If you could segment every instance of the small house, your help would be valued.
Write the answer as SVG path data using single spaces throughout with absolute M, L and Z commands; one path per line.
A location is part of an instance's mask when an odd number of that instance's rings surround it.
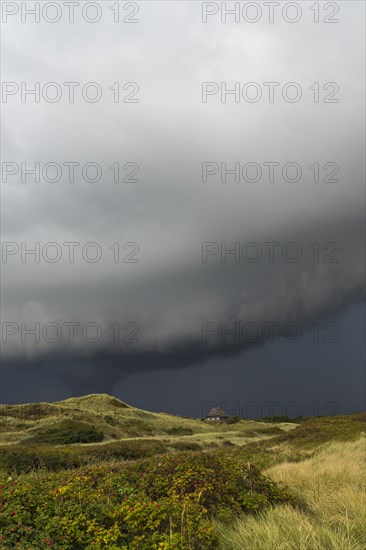
M 215 407 L 210 410 L 206 416 L 206 421 L 224 421 L 228 419 L 229 415 L 219 407 Z

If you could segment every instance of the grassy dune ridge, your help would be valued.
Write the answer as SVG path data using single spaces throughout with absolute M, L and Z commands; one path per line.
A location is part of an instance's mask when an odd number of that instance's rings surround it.
M 274 480 L 285 482 L 305 502 L 306 510 L 300 510 L 287 505 L 266 510 L 255 517 L 238 517 L 232 525 L 217 524 L 216 528 L 220 538 L 220 549 L 225 550 L 239 550 L 255 548 L 266 550 L 288 549 L 295 550 L 309 549 L 314 550 L 330 549 L 335 550 L 364 550 L 366 546 L 366 529 L 365 525 L 366 509 L 366 467 L 365 462 L 366 440 L 364 435 L 355 441 L 329 443 L 311 458 L 297 463 L 282 463 L 272 467 L 264 472 Z
M 192 436 L 191 442 L 200 443 L 201 439 L 203 444 L 216 440 L 210 434 L 226 435 L 235 440 L 246 432 L 249 438 L 272 435 L 267 430 L 287 430 L 292 429 L 297 425 L 290 423 L 265 423 L 249 420 L 242 420 L 237 424 L 227 424 L 202 422 L 198 419 L 175 416 L 170 414 L 149 412 L 130 406 L 123 402 L 106 394 L 93 394 L 52 403 L 39 403 L 15 405 L 0 405 L 0 428 L 1 444 L 34 444 L 48 442 L 44 435 L 48 431 L 50 444 L 58 444 L 51 437 L 51 430 L 61 431 L 66 421 L 70 432 L 74 424 L 76 430 L 81 424 L 85 427 L 89 425 L 91 432 L 103 433 L 103 443 L 124 439 L 147 438 L 163 438 L 172 440 L 181 436 Z M 97 442 L 96 438 L 89 443 Z M 88 441 L 79 441 L 84 444 Z
M 366 540 L 363 522 L 365 507 L 365 413 L 328 417 L 301 419 L 297 422 L 240 420 L 234 423 L 209 423 L 196 419 L 144 411 L 105 394 L 93 395 L 58 402 L 0 406 L 0 550 L 16 548 L 23 550 L 51 548 L 66 550 L 98 549 L 125 550 L 270 550 L 275 549 L 311 550 L 360 550 L 366 548 Z

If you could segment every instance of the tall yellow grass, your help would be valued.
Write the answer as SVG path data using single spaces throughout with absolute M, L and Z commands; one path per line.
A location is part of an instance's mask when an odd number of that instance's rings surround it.
M 364 436 L 354 442 L 336 442 L 326 445 L 321 451 L 311 458 L 298 463 L 283 463 L 268 469 L 265 473 L 275 480 L 286 482 L 302 499 L 307 504 L 304 511 L 285 506 L 270 509 L 256 517 L 240 517 L 230 528 L 220 523 L 217 527 L 220 537 L 220 550 L 366 550 L 366 466 L 365 461 L 366 441 Z

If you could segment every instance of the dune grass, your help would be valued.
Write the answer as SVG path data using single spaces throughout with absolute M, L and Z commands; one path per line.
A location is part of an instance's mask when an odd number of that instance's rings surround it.
M 366 447 L 365 437 L 361 436 L 357 441 L 333 442 L 326 445 L 311 458 L 297 463 L 282 463 L 268 469 L 265 473 L 276 481 L 283 481 L 300 497 L 304 504 L 303 509 L 282 506 L 268 510 L 255 517 L 239 517 L 234 524 L 228 525 L 218 523 L 216 527 L 220 540 L 219 550 L 366 550 L 366 530 L 365 526 L 366 508 L 366 497 L 365 493 L 366 479 L 365 453 Z
M 107 394 L 92 394 L 86 396 L 68 399 L 52 403 L 33 403 L 21 405 L 0 405 L 0 445 L 8 445 L 27 444 L 31 441 L 47 440 L 48 435 L 59 429 L 60 423 L 82 423 L 103 434 L 102 445 L 115 440 L 138 438 L 159 438 L 177 440 L 182 437 L 192 437 L 190 444 L 196 443 L 203 447 L 207 444 L 211 444 L 221 434 L 233 443 L 238 445 L 246 442 L 243 437 L 247 433 L 248 441 L 252 438 L 265 439 L 276 434 L 275 429 L 280 433 L 295 428 L 296 424 L 282 423 L 280 428 L 274 424 L 242 419 L 234 424 L 203 422 L 199 419 L 181 417 L 165 413 L 157 413 L 145 411 L 129 405 Z M 50 444 L 57 443 L 50 437 Z
M 17 513 L 28 514 L 37 503 L 37 513 L 32 521 L 45 531 L 31 536 L 32 544 L 19 547 L 24 550 L 40 547 L 50 537 L 58 541 L 59 533 L 48 516 L 51 504 L 66 504 L 64 490 L 69 495 L 70 515 L 64 537 L 71 543 L 54 547 L 67 548 L 89 548 L 83 539 L 77 547 L 74 543 L 85 535 L 72 533 L 76 505 L 84 509 L 89 501 L 90 527 L 101 524 L 104 530 L 93 535 L 95 541 L 101 542 L 100 547 L 141 549 L 165 548 L 209 550 L 366 550 L 366 530 L 363 523 L 366 515 L 365 413 L 303 419 L 291 422 L 240 419 L 227 423 L 207 423 L 197 419 L 144 411 L 105 394 L 95 394 L 58 402 L 0 406 L 0 494 L 4 487 L 8 491 L 2 511 L 7 513 L 3 535 L 0 522 L 0 542 L 7 540 L 9 549 L 24 535 L 29 540 Z M 189 498 L 191 530 L 198 537 L 194 545 L 190 537 L 182 543 L 182 529 L 177 527 L 176 539 L 172 539 L 172 523 L 168 520 L 174 507 L 181 527 L 187 504 L 182 497 L 182 486 L 196 488 Z M 238 490 L 242 478 L 231 478 L 247 468 L 251 475 L 259 471 L 268 476 L 268 496 L 256 491 L 252 484 Z M 164 463 L 177 465 L 173 502 L 164 492 L 167 487 L 167 475 L 160 470 Z M 137 489 L 144 484 L 159 484 L 154 498 L 146 492 L 135 510 Z M 133 518 L 137 538 L 132 547 L 121 542 L 131 535 L 124 530 Z M 202 472 L 194 470 L 203 461 L 207 467 L 207 486 L 202 483 Z M 229 486 L 236 497 L 224 506 L 222 499 Z M 110 503 L 111 475 L 115 480 L 116 503 Z M 99 536 L 119 540 L 119 545 L 103 545 Z M 156 524 L 158 518 L 160 527 L 160 546 L 156 546 Z M 134 472 L 126 488 L 122 482 L 126 472 Z M 210 508 L 203 504 L 208 493 L 213 494 Z M 105 498 L 110 509 L 110 516 L 105 523 Z M 79 490 L 84 483 L 90 483 L 81 499 Z M 147 545 L 141 546 L 141 536 L 148 537 Z M 116 507 L 121 506 L 120 515 L 116 525 Z M 218 464 L 217 477 L 212 468 L 213 463 Z M 84 529 L 84 517 L 78 528 Z M 152 468 L 152 478 L 145 475 Z M 95 509 L 96 501 L 101 508 Z

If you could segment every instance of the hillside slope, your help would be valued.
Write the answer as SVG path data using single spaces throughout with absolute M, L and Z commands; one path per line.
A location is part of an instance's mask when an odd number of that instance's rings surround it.
M 197 419 L 181 417 L 165 413 L 153 413 L 133 407 L 114 397 L 104 394 L 93 394 L 50 403 L 45 402 L 14 405 L 0 405 L 0 436 L 2 445 L 25 444 L 49 444 L 96 443 L 135 438 L 164 438 L 174 439 L 183 437 L 190 438 L 191 442 L 210 444 L 218 437 L 226 438 L 235 443 L 244 442 L 244 436 L 253 441 L 279 434 L 297 426 L 293 423 L 283 423 L 279 424 L 258 422 L 250 420 L 242 420 L 236 424 L 216 423 L 206 423 Z

